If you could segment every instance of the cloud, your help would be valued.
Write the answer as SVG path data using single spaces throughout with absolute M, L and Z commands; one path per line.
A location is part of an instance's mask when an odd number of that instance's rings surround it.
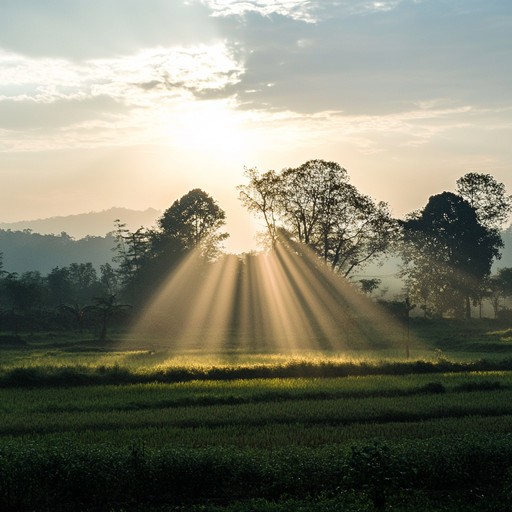
M 142 90 L 152 91 L 156 89 L 173 91 L 185 90 L 194 94 L 210 90 L 221 90 L 240 81 L 240 77 L 244 71 L 242 63 L 236 61 L 233 53 L 225 42 L 208 45 L 200 45 L 184 48 L 157 48 L 145 49 L 131 55 L 116 58 L 91 60 L 80 63 L 75 63 L 61 59 L 42 58 L 36 59 L 5 52 L 0 52 L 0 100 L 29 100 L 39 103 L 45 103 L 63 99 L 81 99 L 105 94 L 119 100 L 137 103 L 136 93 Z
M 403 2 L 417 3 L 421 0 L 329 0 L 316 1 L 308 0 L 197 0 L 195 1 L 207 6 L 215 17 L 242 16 L 252 13 L 256 13 L 265 17 L 277 15 L 289 18 L 295 21 L 313 23 L 340 15 L 348 16 L 393 11 Z
M 318 9 L 318 2 L 313 2 L 309 0 L 257 0 L 249 1 L 227 0 L 198 0 L 203 4 L 210 8 L 214 16 L 241 16 L 250 13 L 256 13 L 263 16 L 278 15 L 285 16 L 297 21 L 314 22 L 316 21 L 315 13 Z
M 3 147 L 19 149 L 35 138 L 39 141 L 47 140 L 51 148 L 58 140 L 75 142 L 79 141 L 78 131 L 84 135 L 83 144 L 98 143 L 99 135 L 104 134 L 109 142 L 111 138 L 108 133 L 119 130 L 117 138 L 123 135 L 130 141 L 127 131 L 140 129 L 149 115 L 139 110 L 157 110 L 183 102 L 190 102 L 209 93 L 214 93 L 221 97 L 230 94 L 227 90 L 239 81 L 244 71 L 243 64 L 236 59 L 233 52 L 225 42 L 220 42 L 210 45 L 199 45 L 188 47 L 152 48 L 116 58 L 90 60 L 80 63 L 54 58 L 32 58 L 7 52 L 0 52 L 0 128 L 5 129 L 0 141 Z
M 6 100 L 0 101 L 0 128 L 7 130 L 18 131 L 20 135 L 28 131 L 33 133 L 39 130 L 52 130 L 64 126 L 99 119 L 110 121 L 116 116 L 128 112 L 128 108 L 110 97 L 98 95 L 98 96 L 81 99 L 60 99 L 53 101 L 36 101 L 32 99 L 16 100 Z
M 476 0 L 456 0 L 448 3 L 437 0 L 421 1 L 411 0 L 296 2 L 270 2 L 224 2 L 208 0 L 213 13 L 222 13 L 224 35 L 240 43 L 246 69 L 237 88 L 239 100 L 248 109 L 292 110 L 309 114 L 339 109 L 356 114 L 390 113 L 411 108 L 417 102 L 441 97 L 456 100 L 461 104 L 481 104 L 510 101 L 511 68 L 505 64 L 512 57 L 509 33 L 512 28 L 512 12 L 504 9 L 503 2 L 488 2 L 484 6 Z M 315 23 L 307 23 L 293 18 L 292 6 L 307 8 L 308 19 L 314 19 Z
M 510 69 L 503 65 L 510 53 L 510 44 L 502 44 L 511 18 L 496 18 L 497 8 L 490 8 L 487 17 L 474 16 L 475 0 L 469 0 L 440 11 L 438 0 L 427 2 L 409 0 L 269 1 L 189 0 L 189 8 L 180 3 L 180 14 L 190 11 L 202 16 L 214 15 L 218 36 L 207 43 L 151 46 L 113 56 L 75 61 L 70 58 L 33 57 L 0 50 L 0 142 L 4 148 L 41 147 L 46 143 L 53 148 L 68 142 L 74 145 L 128 144 L 158 140 L 164 132 L 170 140 L 183 140 L 183 132 L 193 140 L 198 127 L 225 123 L 221 133 L 228 135 L 226 127 L 244 125 L 250 132 L 258 132 L 261 141 L 267 137 L 257 126 L 266 126 L 266 131 L 288 143 L 328 140 L 352 141 L 362 151 L 380 151 L 382 137 L 403 136 L 403 145 L 420 145 L 444 131 L 485 118 L 483 107 L 510 105 Z M 417 105 L 441 98 L 440 105 Z M 193 27 L 208 24 L 197 20 Z M 465 5 L 464 15 L 456 8 Z M 458 16 L 465 16 L 461 27 Z M 287 132 L 278 135 L 278 127 Z M 208 138 L 202 134 L 202 145 Z

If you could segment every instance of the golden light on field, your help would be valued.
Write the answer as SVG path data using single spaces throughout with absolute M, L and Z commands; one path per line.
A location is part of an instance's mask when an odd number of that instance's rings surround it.
M 346 280 L 333 272 L 308 249 L 289 240 L 277 244 L 273 250 L 265 254 L 251 254 L 243 257 L 228 255 L 209 265 L 204 264 L 198 252 L 192 253 L 169 277 L 136 324 L 133 333 L 137 339 L 176 350 L 195 349 L 213 352 L 227 350 L 290 352 L 317 350 L 334 351 L 393 348 L 405 351 L 406 325 L 393 318 Z

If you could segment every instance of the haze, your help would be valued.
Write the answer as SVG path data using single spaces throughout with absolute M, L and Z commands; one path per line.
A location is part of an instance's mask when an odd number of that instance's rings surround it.
M 348 170 L 353 183 L 364 193 L 389 203 L 396 217 L 424 206 L 430 195 L 455 188 L 455 180 L 469 171 L 489 172 L 511 191 L 512 79 L 512 4 L 507 0 L 458 0 L 306 1 L 150 0 L 70 1 L 4 0 L 0 6 L 0 220 L 6 222 L 107 209 L 113 206 L 164 209 L 192 188 L 202 188 L 215 198 L 228 215 L 229 248 L 237 252 L 252 247 L 257 226 L 237 201 L 236 185 L 243 182 L 243 166 L 278 170 L 316 158 L 337 161 Z

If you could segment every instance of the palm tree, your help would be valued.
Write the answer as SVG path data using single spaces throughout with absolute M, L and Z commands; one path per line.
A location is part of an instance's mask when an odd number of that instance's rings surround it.
M 99 339 L 100 341 L 105 342 L 107 338 L 108 323 L 113 316 L 120 311 L 124 310 L 131 307 L 131 305 L 125 304 L 117 304 L 115 295 L 111 295 L 104 297 L 99 297 L 95 298 L 94 310 L 100 312 L 101 322 L 101 329 Z
M 84 332 L 83 331 L 83 324 L 85 316 L 88 311 L 94 310 L 95 306 L 91 305 L 81 305 L 77 303 L 73 305 L 64 304 L 60 304 L 58 308 L 60 311 L 68 313 L 73 316 L 77 324 L 80 333 Z

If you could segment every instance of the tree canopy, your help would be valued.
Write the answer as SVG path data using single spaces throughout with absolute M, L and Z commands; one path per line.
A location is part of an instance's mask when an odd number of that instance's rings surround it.
M 377 202 L 360 192 L 349 181 L 348 172 L 337 163 L 320 160 L 310 160 L 296 168 L 287 168 L 278 173 L 272 170 L 262 174 L 255 169 L 245 171 L 250 183 L 239 186 L 240 198 L 245 207 L 263 218 L 268 237 L 274 243 L 280 230 L 284 230 L 298 241 L 309 246 L 333 268 L 346 276 L 355 268 L 364 264 L 384 251 L 395 237 L 397 224 L 391 217 L 387 203 Z
M 175 202 L 166 210 L 158 221 L 159 230 L 154 233 L 155 240 L 169 244 L 173 244 L 182 251 L 188 251 L 203 245 L 206 254 L 212 255 L 219 247 L 222 241 L 230 235 L 218 231 L 225 225 L 225 212 L 220 208 L 215 200 L 205 192 L 200 189 L 193 189 Z
M 489 276 L 493 260 L 499 257 L 503 243 L 497 230 L 487 227 L 480 222 L 475 208 L 461 196 L 450 192 L 444 192 L 437 195 L 431 196 L 425 208 L 402 223 L 405 244 L 403 253 L 410 290 L 413 299 L 429 305 L 435 313 L 440 314 L 451 311 L 458 316 L 470 317 L 470 299 L 479 297 L 483 280 Z
M 457 180 L 457 193 L 462 197 L 468 201 L 471 206 L 475 209 L 479 222 L 485 226 L 493 228 L 498 228 L 504 224 L 508 219 L 512 210 L 512 196 L 506 194 L 504 183 L 497 182 L 495 178 L 489 174 L 472 172 L 466 174 Z
M 115 249 L 116 253 L 115 259 L 119 265 L 119 270 L 125 293 L 131 302 L 138 302 L 146 300 L 168 275 L 170 271 L 191 251 L 197 249 L 205 262 L 214 259 L 220 251 L 222 242 L 229 236 L 220 230 L 225 224 L 225 213 L 211 196 L 199 189 L 194 189 L 177 200 L 166 210 L 158 221 L 158 226 L 153 229 L 140 228 L 134 232 L 129 231 L 121 222 L 117 221 L 117 229 L 114 234 L 117 242 Z

